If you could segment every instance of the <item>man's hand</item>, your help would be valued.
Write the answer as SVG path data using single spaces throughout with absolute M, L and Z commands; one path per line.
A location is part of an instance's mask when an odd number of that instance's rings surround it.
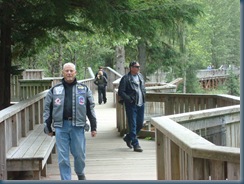
M 98 131 L 91 131 L 91 136 L 94 137 L 96 136 L 97 132 Z

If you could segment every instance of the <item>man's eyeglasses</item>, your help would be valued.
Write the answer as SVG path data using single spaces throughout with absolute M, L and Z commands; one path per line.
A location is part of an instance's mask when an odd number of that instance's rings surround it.
M 135 68 L 140 68 L 140 66 L 132 66 Z

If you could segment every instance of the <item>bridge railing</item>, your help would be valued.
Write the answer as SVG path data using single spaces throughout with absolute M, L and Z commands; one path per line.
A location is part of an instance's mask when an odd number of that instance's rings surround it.
M 11 75 L 10 80 L 10 88 L 11 98 L 11 102 L 18 102 L 20 98 L 20 88 L 18 80 L 22 78 L 20 75 Z
M 114 88 L 113 82 L 122 77 L 122 75 L 111 68 L 109 67 L 105 67 L 104 70 L 107 74 L 108 78 L 108 80 L 107 91 L 112 92 L 113 92 Z
M 41 92 L 50 88 L 60 82 L 63 77 L 44 77 L 44 70 L 40 69 L 27 69 L 23 71 L 22 76 L 18 75 L 15 75 L 11 76 L 11 102 L 16 102 L 24 100 L 29 98 Z M 94 80 L 94 74 L 91 68 L 89 67 L 87 68 L 88 72 L 88 78 L 84 80 L 80 80 L 91 88 L 94 93 L 95 89 L 95 85 L 90 81 Z
M 147 93 L 146 96 L 145 116 L 151 116 L 150 120 L 155 129 L 157 160 L 157 172 L 159 180 L 214 180 L 218 179 L 223 180 L 227 179 L 232 180 L 236 180 L 240 179 L 240 102 L 240 98 L 228 95 L 211 95 L 189 94 L 177 94 L 173 93 L 167 94 Z M 125 113 L 124 105 L 118 103 L 119 98 L 116 94 L 117 129 L 122 136 L 127 130 L 127 121 Z
M 219 118 L 221 119 L 224 115 L 225 124 L 228 128 L 230 135 L 237 133 L 237 135 L 229 136 L 226 140 L 230 139 L 228 144 L 232 144 L 231 141 L 235 140 L 237 136 L 240 136 L 240 119 L 237 118 L 233 121 L 230 117 L 236 113 L 240 113 L 240 105 L 235 106 L 223 107 L 215 111 L 213 110 L 197 111 L 195 115 L 191 115 L 191 113 L 180 114 L 177 118 L 177 115 L 166 116 L 162 117 L 152 118 L 152 123 L 155 128 L 156 143 L 157 175 L 158 180 L 240 180 L 240 148 L 227 146 L 218 146 L 205 139 L 192 131 L 190 128 L 200 129 L 204 127 L 206 129 L 209 127 L 216 126 L 216 123 L 211 124 L 211 119 Z M 233 128 L 238 131 L 232 131 Z M 205 114 L 203 118 L 202 112 Z
M 24 80 L 26 79 L 20 79 L 19 81 L 18 79 L 20 89 L 19 90 L 19 101 L 21 101 L 29 98 L 50 88 L 52 87 L 52 79 L 30 79 Z
M 24 79 L 43 79 L 44 77 L 44 70 L 42 69 L 26 69 L 22 72 L 23 78 Z
M 35 124 L 39 124 L 43 123 L 42 117 L 43 111 L 43 104 L 44 98 L 46 94 L 46 91 L 38 94 L 26 100 L 21 101 L 5 109 L 1 110 L 0 117 L 0 140 L 1 146 L 0 155 L 0 162 L 1 166 L 0 171 L 0 179 L 2 180 L 7 179 L 6 156 L 7 152 L 11 147 L 18 146 L 21 140 L 21 138 L 26 136 L 30 130 L 33 130 Z
M 145 115 L 147 119 L 151 117 L 177 114 L 181 113 L 190 112 L 221 107 L 240 104 L 240 98 L 229 95 L 207 95 L 199 94 L 165 93 L 152 93 L 150 92 L 146 94 Z M 119 99 L 118 95 L 115 89 L 115 94 L 116 104 L 115 102 L 117 113 L 117 128 L 121 135 L 124 135 L 127 129 L 127 122 L 125 114 L 124 105 L 118 103 Z
M 234 74 L 239 75 L 240 75 L 240 69 L 238 68 L 235 68 L 231 69 L 216 69 L 206 70 L 208 69 L 202 70 L 198 70 L 196 76 L 198 79 L 207 78 L 211 78 L 221 76 L 225 76 L 229 75 L 229 74 L 231 70 Z
M 184 113 L 165 116 L 178 123 L 208 140 L 213 143 L 217 145 L 235 147 L 240 147 L 240 139 L 241 135 L 240 128 L 240 105 L 234 105 L 230 106 L 222 107 L 197 111 Z

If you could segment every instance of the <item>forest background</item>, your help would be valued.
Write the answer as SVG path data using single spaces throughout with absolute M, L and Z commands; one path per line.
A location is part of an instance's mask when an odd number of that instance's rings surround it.
M 159 70 L 167 73 L 166 82 L 179 77 L 183 77 L 185 86 L 180 86 L 177 92 L 196 93 L 203 92 L 196 77 L 197 70 L 206 69 L 210 63 L 217 69 L 222 65 L 240 67 L 240 0 L 234 0 L 114 0 L 79 0 L 42 1 L 32 0 L 0 0 L 0 8 L 1 12 L 0 25 L 1 30 L 0 51 L 0 75 L 1 83 L 6 83 L 5 88 L 0 91 L 0 96 L 5 102 L 1 104 L 1 109 L 9 103 L 5 99 L 9 91 L 7 77 L 23 69 L 44 69 L 45 76 L 56 77 L 61 76 L 62 65 L 67 62 L 72 62 L 76 64 L 78 73 L 77 78 L 81 80 L 87 77 L 85 72 L 87 67 L 91 67 L 96 72 L 99 66 L 108 66 L 124 75 L 124 69 L 131 60 L 138 60 L 141 65 L 141 71 L 146 77 Z M 216 93 L 225 93 L 240 96 L 240 81 L 238 77 L 231 75 L 225 86 L 220 86 Z

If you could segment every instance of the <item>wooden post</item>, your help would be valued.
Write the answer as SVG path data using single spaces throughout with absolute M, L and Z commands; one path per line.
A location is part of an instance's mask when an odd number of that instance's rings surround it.
M 157 179 L 160 180 L 164 180 L 166 179 L 165 174 L 165 151 L 166 153 L 165 149 L 164 140 L 165 136 L 157 129 L 156 130 L 156 135 L 155 133 L 156 140 L 155 138 L 156 146 L 156 157 L 157 161 L 156 159 L 157 167 Z
M 6 143 L 7 139 L 6 132 L 6 126 L 5 128 L 6 122 L 4 121 L 2 122 L 0 122 L 0 143 L 1 147 L 0 152 L 0 180 L 7 180 L 7 176 L 6 161 Z

